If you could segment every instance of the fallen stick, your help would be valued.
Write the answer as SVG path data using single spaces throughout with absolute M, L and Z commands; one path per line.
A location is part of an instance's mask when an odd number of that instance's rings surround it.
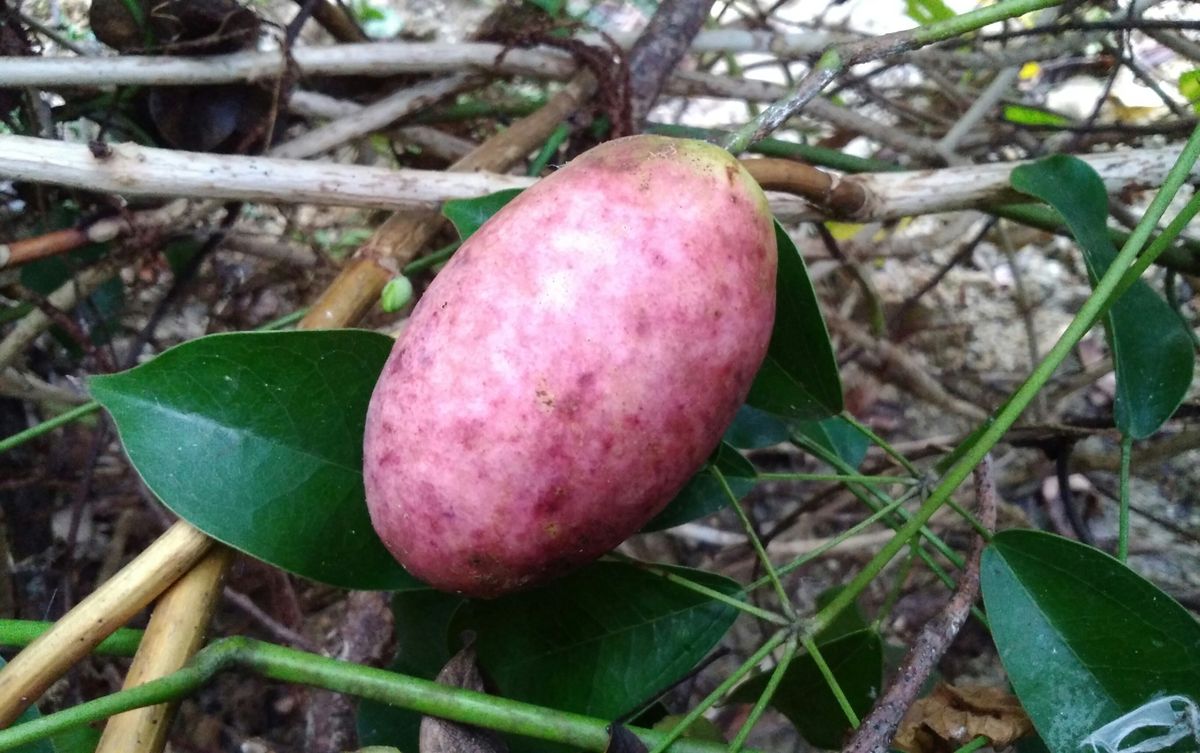
M 107 153 L 97 158 L 86 145 L 0 134 L 0 178 L 64 185 L 131 196 L 162 196 L 436 211 L 446 200 L 476 197 L 502 190 L 528 187 L 537 179 L 484 172 L 489 167 L 470 155 L 455 164 L 471 165 L 467 170 L 432 171 L 375 167 L 285 159 L 184 152 L 125 144 L 109 145 Z M 761 178 L 766 165 L 773 167 L 766 187 L 798 191 L 802 196 L 771 194 L 772 211 L 784 222 L 836 219 L 858 222 L 879 221 L 932 213 L 985 208 L 1030 200 L 1009 188 L 1010 172 L 1026 160 L 915 171 L 872 173 L 842 176 L 791 160 L 744 160 Z M 1111 195 L 1133 188 L 1158 186 L 1178 157 L 1178 148 L 1150 148 L 1076 156 L 1097 171 Z M 512 131 L 512 127 L 493 138 L 499 139 Z M 1200 166 L 1191 174 L 1200 177 Z

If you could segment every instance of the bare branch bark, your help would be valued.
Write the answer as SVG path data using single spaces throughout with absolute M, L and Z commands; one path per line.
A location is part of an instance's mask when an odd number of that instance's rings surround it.
M 643 123 L 667 80 L 675 69 L 709 15 L 713 0 L 663 0 L 628 55 L 632 120 L 637 128 Z
M 976 542 L 955 592 L 942 611 L 925 625 L 910 648 L 897 673 L 895 681 L 876 702 L 871 711 L 862 721 L 842 753 L 885 753 L 905 713 L 919 694 L 922 687 L 964 623 L 979 592 L 980 560 L 986 542 L 981 536 Z M 986 456 L 975 470 L 976 494 L 981 520 L 987 529 L 994 529 L 999 499 L 992 476 L 992 462 L 990 456 Z
M 132 196 L 171 196 L 289 203 L 435 210 L 447 199 L 470 198 L 505 189 L 527 187 L 536 179 L 483 172 L 450 172 L 396 169 L 268 158 L 181 152 L 126 144 L 113 145 L 109 156 L 96 159 L 85 145 L 0 134 L 0 178 L 74 186 Z M 868 173 L 842 177 L 831 174 L 831 196 L 841 193 L 862 197 L 855 203 L 837 201 L 828 205 L 838 209 L 838 219 L 863 222 L 974 208 L 984 208 L 1026 199 L 1009 188 L 1010 171 L 1025 161 L 1016 161 L 908 172 Z M 1097 171 L 1110 193 L 1117 194 L 1131 186 L 1154 186 L 1160 183 L 1179 155 L 1176 148 L 1155 148 L 1078 156 Z M 772 209 L 781 220 L 789 222 L 830 219 L 830 214 L 797 196 L 770 194 Z M 506 147 L 518 157 L 524 156 L 524 142 Z M 783 162 L 805 173 L 813 169 L 800 163 Z

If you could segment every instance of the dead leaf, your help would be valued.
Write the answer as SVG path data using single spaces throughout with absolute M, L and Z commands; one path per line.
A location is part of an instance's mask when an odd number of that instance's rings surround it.
M 943 683 L 938 685 L 930 695 L 915 702 L 903 718 L 893 746 L 907 753 L 944 753 L 955 750 L 978 736 L 988 737 L 994 749 L 1006 748 L 1018 739 L 1032 733 L 1033 727 L 1016 697 L 1002 689 L 990 687 L 957 687 Z
M 427 716 L 422 719 L 419 734 L 419 753 L 507 753 L 507 745 L 494 731 Z M 436 682 L 444 685 L 477 691 L 485 692 L 483 677 L 479 669 L 472 636 L 465 640 L 465 646 L 447 662 L 436 678 Z

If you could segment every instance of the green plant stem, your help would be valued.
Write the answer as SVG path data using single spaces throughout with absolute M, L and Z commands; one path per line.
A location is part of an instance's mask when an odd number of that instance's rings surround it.
M 868 426 L 862 423 L 855 417 L 847 411 L 842 411 L 841 418 L 852 426 L 866 438 L 880 448 L 910 474 L 914 479 L 918 479 L 922 476 L 922 472 L 900 452 L 889 443 L 877 434 Z
M 1070 238 L 1071 234 L 1057 213 L 1044 205 L 1018 204 L 990 208 L 986 210 L 992 214 L 1031 227 L 1040 229 Z M 1193 240 L 1184 238 L 1180 246 L 1169 246 L 1160 256 L 1161 264 L 1165 267 L 1191 273 L 1200 273 L 1200 262 L 1195 261 L 1200 252 L 1200 244 Z M 1118 228 L 1105 228 L 1116 247 L 1123 247 L 1130 237 L 1130 233 Z
M 22 648 L 30 644 L 35 639 L 55 624 L 51 622 L 42 621 L 7 619 L 0 619 L 0 646 Z M 133 656 L 142 638 L 143 631 L 126 628 L 120 628 L 93 649 L 93 653 L 100 655 L 123 656 Z
M 794 636 L 788 641 L 778 664 L 772 672 L 765 687 L 729 746 L 728 753 L 740 753 L 749 735 L 765 711 L 770 701 L 774 696 L 798 650 L 798 644 Z
M 454 241 L 421 258 L 415 260 L 406 265 L 402 270 L 402 274 L 408 276 L 423 271 L 449 259 L 461 245 L 463 241 Z
M 6 750 L 131 709 L 176 700 L 192 693 L 223 669 L 242 667 L 272 679 L 324 688 L 446 719 L 594 751 L 605 751 L 610 741 L 606 721 L 457 688 L 245 638 L 225 638 L 200 651 L 185 668 L 148 683 L 0 731 L 0 750 Z M 716 753 L 725 751 L 724 745 L 684 738 L 670 747 L 679 753 Z M 668 734 L 650 730 L 629 728 L 646 742 L 658 746 L 667 741 Z
M 531 163 L 527 174 L 534 177 L 539 176 L 570 134 L 570 127 L 565 123 L 560 123 L 547 140 L 539 152 Z
M 824 447 L 800 437 L 801 444 L 820 459 L 844 473 L 854 471 L 851 467 L 837 455 Z M 953 563 L 960 570 L 964 565 L 962 557 L 952 549 L 935 533 L 923 525 L 920 531 L 922 536 L 940 553 Z M 869 487 L 863 490 L 848 485 L 847 489 L 872 510 L 878 510 L 880 503 L 887 504 L 891 500 L 877 490 Z M 895 513 L 903 520 L 909 519 L 910 515 L 905 509 L 898 508 Z M 895 529 L 896 524 L 888 522 Z M 928 554 L 923 553 L 923 559 Z
M 907 500 L 903 497 L 876 511 L 871 515 L 820 546 L 782 566 L 776 568 L 776 572 L 781 576 L 788 574 L 820 556 L 893 512 Z M 749 592 L 767 585 L 770 581 L 769 576 L 764 576 L 745 587 L 744 591 Z
M 849 606 L 908 541 L 919 532 L 926 522 L 949 498 L 990 450 L 996 445 L 1108 306 L 1119 283 L 1172 199 L 1188 175 L 1200 152 L 1200 126 L 1193 133 L 1145 214 L 1111 265 L 1059 339 L 1028 378 L 985 426 L 955 464 L 950 467 L 919 509 L 898 532 L 843 590 L 838 593 L 812 620 L 809 629 L 814 633 L 827 626 L 833 617 Z
M 818 647 L 811 633 L 802 637 L 802 641 L 806 650 L 813 659 L 847 719 L 854 728 L 859 727 L 860 721 L 853 709 L 840 684 L 820 652 Z
M 850 173 L 888 171 L 904 171 L 902 166 L 884 161 L 853 156 L 837 150 L 775 139 L 768 138 L 752 144 L 748 151 L 768 156 L 799 159 L 816 166 L 826 167 Z M 681 138 L 717 141 L 730 137 L 729 131 L 668 124 L 651 123 L 647 127 L 647 132 Z
M 1127 291 L 1141 276 L 1154 260 L 1158 258 L 1180 235 L 1200 210 L 1200 190 L 1197 190 L 1181 211 L 1177 214 L 1160 235 L 1155 238 L 1124 275 L 1113 297 L 1114 301 Z
M 1130 501 L 1130 472 L 1133 438 L 1129 435 L 1122 435 L 1120 446 L 1120 494 L 1119 517 L 1118 546 L 1117 558 L 1122 562 L 1127 562 L 1129 550 Z
M 679 575 L 665 568 L 639 561 L 615 551 L 613 556 L 642 568 L 670 582 L 720 602 L 758 618 L 782 627 L 786 627 L 792 624 L 790 620 L 781 615 L 749 603 L 731 595 L 716 590 Z
M 705 711 L 727 695 L 734 687 L 777 647 L 790 637 L 789 630 L 781 630 L 769 639 L 736 670 L 727 677 L 704 699 L 692 709 L 651 749 L 649 753 L 664 753 Z
M 843 412 L 842 417 L 845 420 L 897 462 L 915 478 L 920 478 L 922 474 L 919 469 L 901 453 L 894 448 L 882 438 L 847 412 Z M 955 500 L 951 499 L 948 503 L 952 509 L 967 521 L 986 540 L 990 541 L 991 533 L 972 513 L 959 505 Z
M 889 590 L 873 621 L 873 627 L 876 631 L 880 631 L 884 622 L 889 617 L 903 590 L 904 585 L 910 574 L 916 559 L 917 547 L 910 544 L 908 556 L 904 558 Z
M 787 473 L 761 473 L 756 477 L 761 480 L 780 480 L 825 482 L 858 483 L 866 485 L 914 485 L 920 482 L 913 478 L 890 476 L 875 476 L 852 474 Z
M 255 331 L 270 331 L 281 330 L 302 319 L 309 312 L 309 307 L 304 307 L 285 315 L 257 327 Z
M 957 749 L 954 753 L 972 753 L 988 744 L 991 741 L 986 737 L 981 735 L 976 737 L 966 744 Z
M 18 433 L 10 436 L 0 441 L 0 453 L 6 452 L 26 442 L 36 438 L 67 424 L 98 411 L 101 407 L 98 401 L 92 401 L 76 407 Z
M 771 562 L 753 525 L 740 503 L 720 468 L 715 464 L 711 466 L 712 472 L 718 480 L 729 499 L 732 507 L 738 516 L 749 540 L 752 545 L 778 596 L 785 616 L 794 621 L 796 616 L 790 600 L 779 576 Z
M 768 135 L 798 111 L 849 66 L 881 57 L 892 55 L 956 37 L 994 23 L 1059 4 L 1062 0 L 1002 0 L 992 5 L 913 29 L 832 47 L 824 52 L 811 70 L 784 99 L 773 104 L 727 139 L 722 146 L 735 155 L 745 151 L 747 147 Z

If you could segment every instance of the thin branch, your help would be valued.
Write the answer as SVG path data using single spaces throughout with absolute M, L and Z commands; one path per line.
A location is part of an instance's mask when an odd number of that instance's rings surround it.
M 745 151 L 748 145 L 769 135 L 811 101 L 835 78 L 852 65 L 896 54 L 955 37 L 999 21 L 1058 4 L 1059 0 L 1005 0 L 994 5 L 959 15 L 945 21 L 833 47 L 824 53 L 813 68 L 788 97 L 774 104 L 729 138 L 724 146 L 736 155 Z
M 325 152 L 349 141 L 360 138 L 381 129 L 446 97 L 476 85 L 482 81 L 482 77 L 465 74 L 458 74 L 427 82 L 410 88 L 400 90 L 374 103 L 295 138 L 271 150 L 272 156 L 283 158 L 300 158 Z
M 448 199 L 469 198 L 533 184 L 533 178 L 478 172 L 409 170 L 231 155 L 217 155 L 141 147 L 131 144 L 112 145 L 109 157 L 95 158 L 86 146 L 11 135 L 0 135 L 0 177 L 72 186 L 133 196 L 166 196 L 385 208 L 435 209 Z M 863 222 L 974 208 L 991 208 L 1028 199 L 1013 192 L 1008 183 L 1011 170 L 1025 161 L 1016 161 L 911 172 L 870 173 L 831 179 L 829 194 L 821 204 L 840 210 L 833 218 Z M 1097 171 L 1110 193 L 1117 194 L 1131 186 L 1159 185 L 1178 156 L 1177 148 L 1160 148 L 1077 156 Z M 795 196 L 771 195 L 772 210 L 784 222 L 830 219 L 830 214 Z M 519 158 L 528 153 L 521 147 L 509 147 Z M 792 163 L 797 171 L 812 171 L 799 163 Z
M 631 116 L 635 127 L 643 123 L 668 78 L 677 67 L 692 41 L 709 15 L 713 0 L 662 0 L 648 24 L 628 55 L 628 65 L 630 80 Z
M 897 672 L 896 679 L 876 702 L 844 749 L 842 753 L 885 753 L 904 715 L 920 693 L 922 687 L 964 623 L 978 594 L 980 560 L 985 543 L 984 537 L 978 537 L 955 592 L 939 614 L 928 622 L 914 641 Z M 985 456 L 975 470 L 976 494 L 981 518 L 989 530 L 995 526 L 999 498 L 992 477 L 990 456 Z
M 220 55 L 193 57 L 156 55 L 135 56 L 27 58 L 21 57 L 0 58 L 0 78 L 6 86 L 50 88 L 64 86 L 109 87 L 119 85 L 187 86 L 277 79 L 287 73 L 287 64 L 279 51 L 246 51 Z M 383 42 L 299 47 L 290 52 L 297 68 L 306 76 L 364 76 L 381 78 L 405 73 L 461 73 L 466 69 L 542 78 L 567 79 L 576 71 L 576 63 L 569 55 L 553 50 L 508 48 L 497 43 Z
M 385 208 L 434 208 L 447 199 L 475 197 L 505 188 L 524 188 L 531 182 L 529 178 L 456 172 L 405 170 L 234 155 L 218 155 L 141 147 L 131 144 L 111 145 L 108 154 L 97 159 L 86 145 L 0 134 L 0 175 L 10 179 L 54 183 L 133 196 L 185 196 L 189 198 L 236 199 L 255 201 L 277 201 Z

